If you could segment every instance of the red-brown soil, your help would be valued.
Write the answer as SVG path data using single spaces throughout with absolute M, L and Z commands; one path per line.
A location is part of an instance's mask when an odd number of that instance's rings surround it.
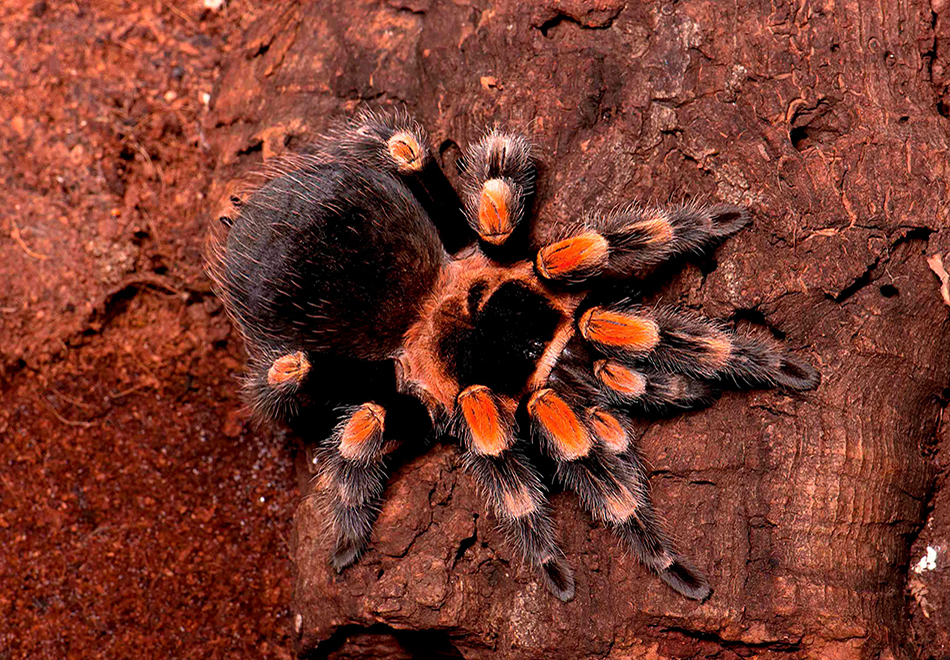
M 0 371 L 0 658 L 289 658 L 289 606 L 292 590 L 288 543 L 296 494 L 291 455 L 281 437 L 251 429 L 236 394 L 243 353 L 203 273 L 202 243 L 207 221 L 206 195 L 214 164 L 203 126 L 221 61 L 260 8 L 235 1 L 222 13 L 204 12 L 199 2 L 6 2 L 0 10 Z

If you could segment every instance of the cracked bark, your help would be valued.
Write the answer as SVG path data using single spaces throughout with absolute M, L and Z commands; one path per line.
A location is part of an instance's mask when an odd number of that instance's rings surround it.
M 330 572 L 318 506 L 304 498 L 295 515 L 299 650 L 320 657 L 411 657 L 414 642 L 403 630 L 437 633 L 439 653 L 476 658 L 775 657 L 900 658 L 937 656 L 950 609 L 946 568 L 927 574 L 927 602 L 938 608 L 924 618 L 917 599 L 904 595 L 909 566 L 927 546 L 950 538 L 950 505 L 936 476 L 947 447 L 936 439 L 950 373 L 947 312 L 924 258 L 947 248 L 947 120 L 942 114 L 942 41 L 950 16 L 910 2 L 838 3 L 830 13 L 814 3 L 625 3 L 617 1 L 472 4 L 417 0 L 400 4 L 331 2 L 286 11 L 259 23 L 227 63 L 214 103 L 213 134 L 220 164 L 213 196 L 226 201 L 229 181 L 289 147 L 300 147 L 367 99 L 387 107 L 398 100 L 428 127 L 452 177 L 458 150 L 495 121 L 523 128 L 539 146 L 544 164 L 536 206 L 539 241 L 562 219 L 629 201 L 710 198 L 752 206 L 755 224 L 710 257 L 663 270 L 646 287 L 651 298 L 767 329 L 822 370 L 820 391 L 800 398 L 769 392 L 731 394 L 709 410 L 646 425 L 640 444 L 654 469 L 654 496 L 685 551 L 709 571 L 715 596 L 702 606 L 682 601 L 656 581 L 563 494 L 552 498 L 563 543 L 577 574 L 578 597 L 566 606 L 549 597 L 509 550 L 450 447 L 440 445 L 395 471 L 370 552 L 341 577 Z M 927 536 L 911 546 L 928 516 Z

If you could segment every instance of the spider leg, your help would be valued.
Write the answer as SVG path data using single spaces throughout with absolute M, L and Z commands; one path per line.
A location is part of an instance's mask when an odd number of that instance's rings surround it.
M 539 276 L 549 280 L 574 283 L 597 277 L 609 279 L 623 279 L 683 253 L 702 251 L 736 232 L 748 223 L 750 216 L 748 209 L 728 204 L 718 204 L 710 206 L 688 206 L 672 209 L 664 209 L 633 206 L 614 213 L 578 222 L 568 227 L 565 237 L 541 247 L 534 262 Z
M 341 571 L 356 560 L 367 547 L 374 522 L 379 512 L 380 499 L 389 473 L 384 458 L 398 447 L 399 441 L 386 434 L 386 409 L 374 403 L 365 403 L 359 406 L 342 409 L 339 423 L 331 436 L 318 450 L 317 459 L 320 469 L 318 483 L 325 497 L 328 525 L 336 541 L 331 561 L 336 570 Z
M 496 395 L 485 386 L 474 385 L 459 393 L 455 426 L 464 444 L 463 461 L 485 495 L 509 537 L 529 562 L 538 568 L 546 587 L 563 602 L 574 598 L 574 578 L 556 541 L 554 526 L 538 474 L 525 456 L 518 450 L 513 401 Z
M 403 180 L 424 208 L 437 229 L 444 246 L 449 253 L 454 253 L 474 241 L 474 236 L 465 220 L 460 199 L 430 150 L 430 138 L 422 126 L 405 115 L 381 115 L 365 110 L 348 126 L 334 135 L 336 141 L 330 152 L 354 157 L 377 168 L 391 173 Z
M 604 395 L 611 405 L 621 408 L 632 408 L 649 412 L 659 412 L 692 409 L 702 407 L 709 404 L 719 396 L 719 389 L 708 382 L 680 374 L 658 371 L 646 365 L 631 366 L 617 360 L 602 359 L 594 362 L 593 373 Z
M 709 319 L 667 308 L 649 308 L 627 302 L 593 307 L 583 312 L 577 324 L 582 336 L 610 359 L 596 365 L 594 369 L 603 385 L 617 394 L 624 392 L 622 384 L 633 383 L 637 377 L 636 368 L 645 366 L 650 371 L 678 374 L 695 379 L 732 382 L 739 386 L 780 386 L 795 390 L 812 390 L 820 383 L 820 377 L 817 371 L 805 362 L 783 351 L 777 343 L 766 338 L 738 334 Z
M 468 222 L 482 241 L 497 246 L 504 244 L 525 217 L 526 204 L 533 190 L 536 171 L 530 145 L 525 138 L 517 134 L 493 130 L 467 150 L 465 160 L 467 168 L 463 176 L 463 199 Z
M 535 391 L 528 400 L 527 409 L 535 435 L 544 451 L 557 463 L 555 478 L 575 493 L 594 518 L 613 527 L 644 564 L 675 590 L 692 599 L 705 600 L 711 592 L 705 577 L 686 560 L 675 552 L 656 515 L 649 496 L 647 474 L 633 448 L 631 433 L 620 415 L 599 407 L 582 408 L 582 398 L 559 383 L 550 383 L 554 386 Z

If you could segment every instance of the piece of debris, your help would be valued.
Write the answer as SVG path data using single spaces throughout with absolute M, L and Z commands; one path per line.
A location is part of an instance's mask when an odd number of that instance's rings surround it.
M 930 268 L 936 275 L 940 279 L 941 283 L 940 291 L 945 303 L 950 307 L 950 276 L 944 266 L 942 256 L 939 252 L 928 258 L 928 264 Z
M 936 559 L 939 548 L 928 546 L 925 554 L 914 567 L 913 571 L 918 574 L 936 569 Z
M 497 79 L 493 76 L 482 76 L 480 79 L 481 86 L 487 90 L 500 88 L 499 87 Z
M 919 606 L 926 619 L 937 609 L 926 599 L 929 592 L 925 584 L 920 580 L 916 578 L 912 578 L 908 583 L 908 587 L 912 595 Z

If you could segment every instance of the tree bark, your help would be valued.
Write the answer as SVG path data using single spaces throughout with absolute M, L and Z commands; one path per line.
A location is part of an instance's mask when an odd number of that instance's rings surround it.
M 713 255 L 660 274 L 646 297 L 770 330 L 824 375 L 819 391 L 798 397 L 774 391 L 729 394 L 709 410 L 648 424 L 640 442 L 651 469 L 654 498 L 684 552 L 708 571 L 715 593 L 705 604 L 687 602 L 655 579 L 566 494 L 552 497 L 561 538 L 577 579 L 577 598 L 566 605 L 549 596 L 507 545 L 451 446 L 442 445 L 400 467 L 391 481 L 369 553 L 340 577 L 332 572 L 318 504 L 304 497 L 295 513 L 295 621 L 299 651 L 321 657 L 409 657 L 423 649 L 449 657 L 560 658 L 750 657 L 877 658 L 939 657 L 950 625 L 950 505 L 937 476 L 947 448 L 936 443 L 950 375 L 948 310 L 926 258 L 949 249 L 947 203 L 948 123 L 943 79 L 950 8 L 918 2 L 627 2 L 608 0 L 349 2 L 283 6 L 255 25 L 229 59 L 213 100 L 212 142 L 218 151 L 216 198 L 226 199 L 230 181 L 277 154 L 306 146 L 336 119 L 366 104 L 405 108 L 428 128 L 451 178 L 461 149 L 494 123 L 521 129 L 538 145 L 542 164 L 535 211 L 541 235 L 560 221 L 633 201 L 719 200 L 751 206 L 755 222 Z M 928 547 L 939 547 L 935 570 L 911 571 Z M 911 547 L 929 515 L 926 537 Z

